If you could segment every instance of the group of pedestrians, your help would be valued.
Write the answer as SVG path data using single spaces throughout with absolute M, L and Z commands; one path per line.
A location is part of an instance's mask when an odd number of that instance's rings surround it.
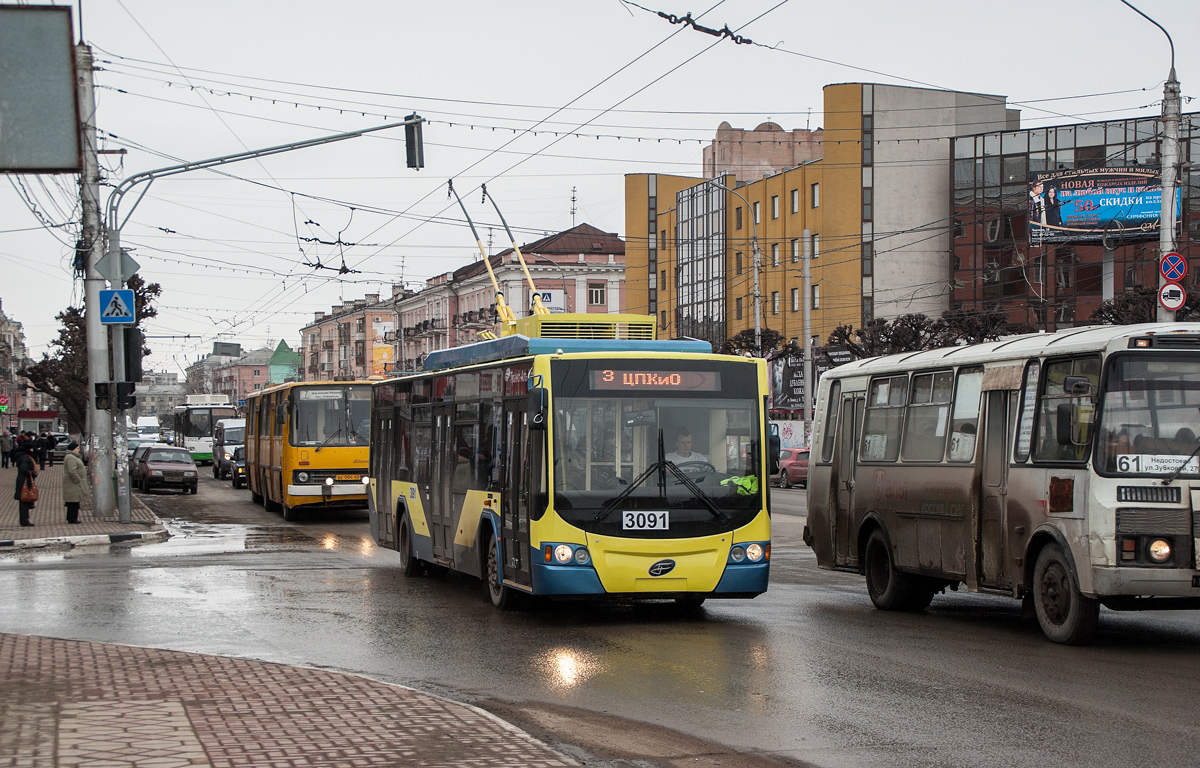
M 31 433 L 24 433 L 15 440 L 5 431 L 0 434 L 0 449 L 3 453 L 3 466 L 7 467 L 11 459 L 17 470 L 14 498 L 18 503 L 20 526 L 32 526 L 31 514 L 38 497 L 36 481 L 40 470 L 45 470 L 46 456 L 50 454 L 50 466 L 53 466 L 53 449 L 56 444 L 55 438 L 48 433 L 43 433 L 42 439 Z M 88 490 L 86 467 L 79 453 L 79 443 L 70 441 L 63 462 L 62 496 L 66 511 L 67 523 L 79 525 L 79 506 Z
M 31 455 L 37 462 L 40 469 L 45 469 L 47 461 L 52 468 L 54 464 L 54 450 L 59 442 L 51 432 L 43 431 L 40 436 L 30 431 L 21 432 L 15 438 L 6 430 L 0 430 L 0 467 L 8 468 L 10 461 L 16 463 L 21 446 L 29 446 L 31 450 Z

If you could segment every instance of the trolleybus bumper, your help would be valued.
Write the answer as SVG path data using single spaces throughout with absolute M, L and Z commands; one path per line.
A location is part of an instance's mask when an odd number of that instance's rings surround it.
M 660 592 L 641 592 L 621 593 L 622 597 L 651 598 L 691 596 L 714 598 L 751 598 L 766 591 L 769 577 L 769 562 L 762 563 L 732 564 L 728 565 L 715 590 L 711 592 L 689 591 L 664 589 Z M 559 565 L 535 562 L 533 564 L 533 581 L 535 594 L 551 596 L 582 596 L 607 594 L 594 568 L 575 564 Z M 669 580 L 664 580 L 665 587 Z

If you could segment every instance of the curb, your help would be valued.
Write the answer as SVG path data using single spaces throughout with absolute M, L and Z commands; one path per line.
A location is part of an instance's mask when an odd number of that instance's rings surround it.
M 35 539 L 11 540 L 0 540 L 0 549 L 26 549 L 65 545 L 71 547 L 113 544 L 134 541 L 150 542 L 168 539 L 170 534 L 164 527 L 152 531 L 72 536 L 51 537 Z

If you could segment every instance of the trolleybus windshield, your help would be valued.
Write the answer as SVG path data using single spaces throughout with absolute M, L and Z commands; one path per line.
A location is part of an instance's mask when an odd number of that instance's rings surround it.
M 1101 473 L 1121 475 L 1171 475 L 1182 468 L 1181 476 L 1200 476 L 1200 459 L 1195 454 L 1200 434 L 1200 360 L 1196 356 L 1132 354 L 1110 357 L 1102 400 L 1101 424 L 1098 432 L 1095 467 Z
M 655 361 L 622 361 L 620 368 L 608 361 L 574 361 L 554 363 L 552 450 L 555 510 L 568 521 L 587 530 L 632 535 L 679 536 L 696 535 L 746 524 L 763 507 L 759 431 L 756 371 L 750 364 L 669 360 Z M 633 529 L 625 518 L 633 515 Z
M 336 386 L 332 387 L 297 387 L 293 390 L 292 415 L 290 441 L 294 446 L 363 446 L 369 443 L 371 390 L 369 386 Z

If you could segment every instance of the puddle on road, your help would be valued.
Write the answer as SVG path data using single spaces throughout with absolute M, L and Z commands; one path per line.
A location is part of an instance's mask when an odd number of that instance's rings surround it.
M 227 552 L 280 550 L 319 547 L 323 544 L 314 536 L 296 528 L 284 527 L 247 526 L 243 524 L 187 521 L 167 518 L 162 520 L 172 537 L 163 542 L 140 546 L 132 549 L 131 555 L 141 557 L 154 557 L 166 555 L 181 555 L 210 554 Z

